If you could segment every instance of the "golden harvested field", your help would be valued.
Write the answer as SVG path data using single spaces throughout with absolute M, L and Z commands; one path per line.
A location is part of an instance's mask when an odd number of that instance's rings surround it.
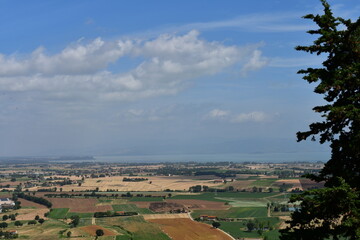
M 189 219 L 189 215 L 186 213 L 180 213 L 178 214 L 147 214 L 143 215 L 143 216 L 145 220 L 162 219 L 177 219 L 182 218 Z
M 66 185 L 62 187 L 64 191 L 70 191 L 74 188 L 74 191 L 84 190 L 88 189 L 93 190 L 97 188 L 102 191 L 106 191 L 108 189 L 113 189 L 126 192 L 129 191 L 162 191 L 166 189 L 177 190 L 188 190 L 190 186 L 199 185 L 206 185 L 212 187 L 221 185 L 221 183 L 214 184 L 212 180 L 195 180 L 188 177 L 170 176 L 156 176 L 144 177 L 149 179 L 148 181 L 134 182 L 123 182 L 123 176 L 111 176 L 113 177 L 95 178 L 87 178 L 84 183 L 80 186 L 75 185 Z
M 25 224 L 21 227 L 14 227 L 6 229 L 7 230 L 17 230 L 20 236 L 22 236 L 21 238 L 41 240 L 57 239 L 59 238 L 59 234 L 58 234 L 60 230 L 67 228 L 68 227 L 64 224 L 58 221 L 52 220 L 48 220 L 43 223 L 44 224 L 29 225 Z
M 97 199 L 75 198 L 48 198 L 48 200 L 52 202 L 53 206 L 53 208 L 70 208 L 69 212 L 77 212 L 81 213 L 86 212 L 102 212 L 112 210 L 112 206 L 110 205 L 101 205 L 97 206 L 96 204 L 98 203 Z
M 217 229 L 213 228 L 209 225 L 202 223 L 196 222 L 189 219 L 183 218 L 176 219 L 150 219 L 147 221 L 159 224 L 161 229 L 167 234 L 174 240 L 230 240 L 233 239 L 221 231 Z
M 16 218 L 16 220 L 34 220 L 37 214 L 40 218 L 48 219 L 44 217 L 44 214 L 47 212 L 49 212 L 49 209 L 45 208 L 25 209 L 25 208 L 23 209 L 19 209 L 13 212 L 15 213 L 15 212 L 19 214 Z

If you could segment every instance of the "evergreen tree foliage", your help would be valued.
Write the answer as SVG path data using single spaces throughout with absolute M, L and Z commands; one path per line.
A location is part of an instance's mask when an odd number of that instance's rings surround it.
M 326 1 L 322 0 L 324 11 L 322 15 L 309 14 L 304 17 L 313 21 L 318 25 L 319 29 L 307 31 L 311 34 L 319 35 L 312 46 L 298 46 L 295 50 L 304 51 L 321 55 L 326 54 L 327 58 L 321 68 L 308 68 L 297 72 L 304 75 L 303 79 L 311 83 L 317 83 L 314 93 L 324 95 L 325 105 L 313 107 L 313 110 L 321 114 L 323 121 L 312 123 L 307 132 L 297 132 L 298 142 L 310 138 L 314 141 L 318 140 L 322 144 L 328 142 L 331 148 L 331 158 L 325 165 L 318 175 L 308 175 L 307 177 L 318 182 L 325 181 L 325 188 L 307 191 L 301 194 L 292 196 L 290 202 L 301 201 L 301 208 L 292 214 L 292 220 L 287 222 L 291 225 L 282 231 L 281 240 L 296 239 L 310 239 L 314 240 L 321 239 L 360 239 L 360 18 L 355 22 L 338 17 L 334 17 L 329 5 Z

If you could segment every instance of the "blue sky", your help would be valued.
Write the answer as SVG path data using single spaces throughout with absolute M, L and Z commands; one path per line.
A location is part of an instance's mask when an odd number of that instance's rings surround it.
M 322 103 L 321 97 L 313 93 L 314 86 L 306 83 L 296 72 L 301 68 L 319 66 L 325 57 L 308 55 L 294 50 L 295 45 L 310 44 L 314 38 L 304 33 L 315 26 L 309 21 L 300 17 L 308 13 L 320 13 L 322 9 L 320 2 L 311 0 L 286 1 L 236 1 L 114 1 L 0 1 L 0 124 L 0 156 L 44 155 L 165 154 L 226 154 L 245 153 L 314 154 L 314 160 L 327 160 L 328 148 L 315 143 L 296 143 L 295 132 L 307 129 L 308 124 L 320 119 L 310 108 Z M 356 20 L 360 11 L 360 3 L 355 0 L 329 0 L 336 15 Z

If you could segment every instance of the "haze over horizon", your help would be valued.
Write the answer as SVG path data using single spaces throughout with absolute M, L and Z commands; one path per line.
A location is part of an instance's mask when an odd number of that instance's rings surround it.
M 0 114 L 0 156 L 89 155 L 184 154 L 285 153 L 324 153 L 324 162 L 329 151 L 328 147 L 315 142 L 296 143 L 296 132 L 307 130 L 309 124 L 320 119 L 311 109 L 324 101 L 312 91 L 315 85 L 309 85 L 296 72 L 302 68 L 319 66 L 324 58 L 295 51 L 294 46 L 311 44 L 314 38 L 305 32 L 314 28 L 313 23 L 300 17 L 309 13 L 320 13 L 322 9 L 320 1 L 307 0 L 295 1 L 173 1 L 133 1 L 125 3 L 121 1 L 81 1 L 3 1 L 0 10 L 0 99 L 1 103 Z M 360 8 L 360 2 L 353 0 L 329 0 L 335 15 L 345 18 L 356 18 Z

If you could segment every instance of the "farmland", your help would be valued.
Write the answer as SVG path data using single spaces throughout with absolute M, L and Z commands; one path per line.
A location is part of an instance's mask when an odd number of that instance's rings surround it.
M 23 225 L 15 227 L 15 220 L 7 219 L 8 226 L 7 230 L 17 230 L 21 238 L 32 239 L 54 239 L 65 238 L 70 234 L 72 239 L 94 239 L 96 229 L 102 229 L 104 234 L 101 239 L 129 240 L 134 239 L 144 240 L 195 239 L 231 239 L 228 235 L 212 227 L 213 221 L 218 221 L 221 229 L 234 237 L 238 237 L 278 239 L 278 229 L 284 227 L 284 219 L 288 219 L 290 206 L 287 202 L 291 192 L 296 193 L 304 188 L 322 187 L 300 177 L 301 171 L 288 171 L 292 167 L 299 169 L 308 169 L 303 166 L 312 166 L 313 172 L 318 169 L 319 165 L 255 164 L 217 164 L 177 163 L 170 165 L 164 163 L 151 165 L 103 163 L 104 164 L 70 163 L 52 164 L 26 164 L 6 165 L 7 170 L 0 181 L 11 185 L 1 187 L 0 196 L 15 199 L 20 188 L 25 195 L 33 196 L 33 199 L 44 199 L 52 204 L 47 206 L 19 197 L 20 209 L 8 209 L 6 213 L 0 213 L 0 217 L 13 214 Z M 249 221 L 256 223 L 261 231 L 251 231 L 246 227 Z M 33 220 L 43 218 L 41 223 Z M 287 178 L 279 177 L 289 174 Z
M 249 218 L 266 217 L 267 215 L 267 209 L 264 207 L 233 207 L 227 210 L 194 210 L 192 214 L 193 219 L 194 218 L 198 218 L 202 215 L 207 215 L 216 216 L 219 218 Z
M 152 219 L 148 221 L 158 224 L 172 239 L 177 240 L 231 240 L 231 238 L 222 232 L 217 229 L 215 229 L 208 225 L 203 223 L 197 223 L 190 220 L 190 219 L 181 218 L 179 219 Z

